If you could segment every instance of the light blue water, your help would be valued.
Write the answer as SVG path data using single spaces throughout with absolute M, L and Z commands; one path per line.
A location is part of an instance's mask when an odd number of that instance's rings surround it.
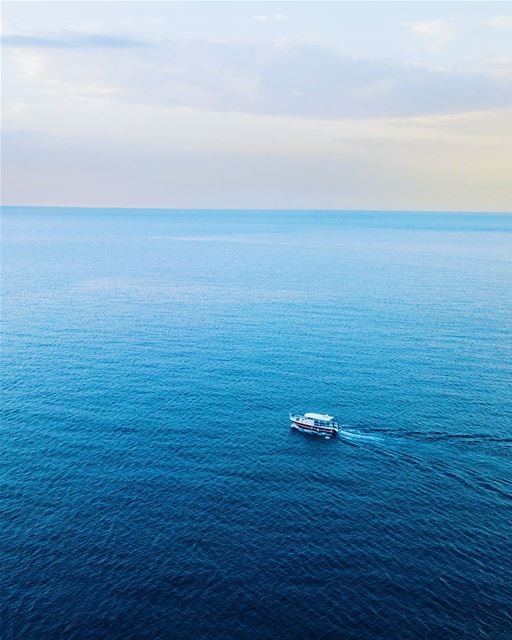
M 3 208 L 3 380 L 0 517 L 2 639 L 291 639 L 508 639 L 512 638 L 512 215 L 108 210 Z M 332 442 L 289 431 L 288 410 L 332 412 L 346 425 L 347 433 Z

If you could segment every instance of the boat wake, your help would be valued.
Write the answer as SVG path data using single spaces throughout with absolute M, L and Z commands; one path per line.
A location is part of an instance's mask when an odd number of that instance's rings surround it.
M 451 433 L 443 431 L 429 431 L 403 430 L 388 428 L 370 428 L 364 431 L 365 435 L 371 436 L 375 435 L 379 438 L 410 439 L 422 441 L 458 441 L 462 443 L 473 443 L 478 444 L 493 443 L 507 445 L 512 445 L 512 438 L 497 436 L 493 434 L 479 433 Z
M 348 430 L 344 428 L 338 434 L 338 438 L 344 438 L 350 440 L 357 440 L 380 442 L 384 439 L 377 435 L 370 433 L 366 433 L 358 431 L 352 430 Z

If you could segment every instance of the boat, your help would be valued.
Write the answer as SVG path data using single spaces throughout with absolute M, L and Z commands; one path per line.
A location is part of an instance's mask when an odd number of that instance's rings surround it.
M 334 418 L 335 417 L 329 415 L 309 412 L 310 413 L 298 414 L 295 415 L 290 413 L 291 427 L 292 428 L 302 432 L 309 433 L 327 438 L 335 437 L 342 427 Z

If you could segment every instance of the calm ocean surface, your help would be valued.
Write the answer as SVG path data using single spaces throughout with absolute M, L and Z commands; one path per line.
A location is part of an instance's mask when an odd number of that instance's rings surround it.
M 3 208 L 3 316 L 0 529 L 1 639 L 268 640 L 478 639 L 509 640 L 512 634 L 512 215 L 189 211 Z M 347 434 L 329 441 L 289 431 L 288 410 L 331 412 L 346 426 Z

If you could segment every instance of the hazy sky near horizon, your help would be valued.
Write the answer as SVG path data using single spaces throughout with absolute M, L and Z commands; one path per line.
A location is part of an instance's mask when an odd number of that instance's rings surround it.
M 2 3 L 2 203 L 7 204 L 150 207 L 400 209 L 512 211 L 512 2 L 99 2 L 10 2 Z

